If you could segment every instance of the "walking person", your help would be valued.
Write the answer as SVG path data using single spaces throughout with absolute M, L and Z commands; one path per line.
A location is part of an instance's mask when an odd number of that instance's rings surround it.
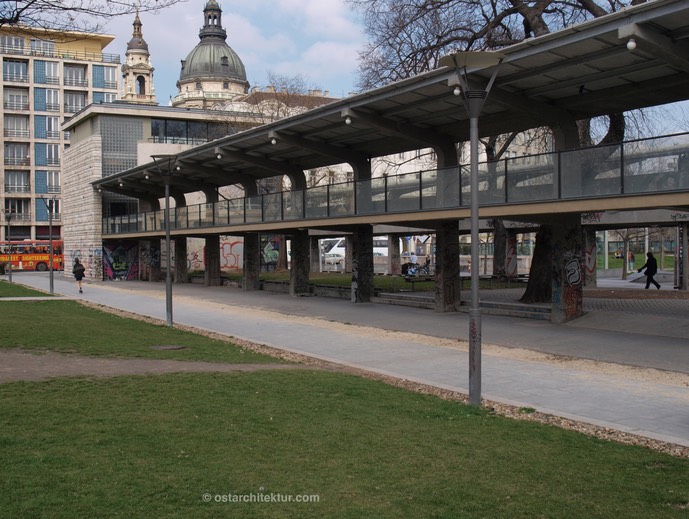
M 78 289 L 80 294 L 83 293 L 82 285 L 82 281 L 84 277 L 85 273 L 85 269 L 84 265 L 80 262 L 79 258 L 75 258 L 74 263 L 73 270 L 73 274 L 76 280 Z
M 634 254 L 631 250 L 629 250 L 628 257 L 628 263 L 629 267 L 628 268 L 628 272 L 630 272 L 634 270 L 635 255 Z
M 647 252 L 647 262 L 636 272 L 641 272 L 645 267 L 646 271 L 644 273 L 647 279 L 645 288 L 648 289 L 651 283 L 655 285 L 657 289 L 661 288 L 660 284 L 653 279 L 658 269 L 657 265 L 657 261 L 651 252 Z

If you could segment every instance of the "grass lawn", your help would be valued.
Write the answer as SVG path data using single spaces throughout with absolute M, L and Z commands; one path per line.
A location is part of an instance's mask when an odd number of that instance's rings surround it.
M 689 462 L 641 448 L 606 442 L 566 430 L 495 416 L 486 411 L 345 374 L 319 371 L 271 371 L 234 374 L 183 374 L 102 379 L 65 379 L 36 383 L 0 384 L 0 518 L 93 518 L 338 517 L 559 518 L 641 518 L 686 517 L 689 500 Z M 286 499 L 290 496 L 317 496 L 318 502 L 231 502 L 237 499 L 251 499 Z
M 86 355 L 123 356 L 183 360 L 196 360 L 235 363 L 254 363 L 277 362 L 274 358 L 259 354 L 236 346 L 228 340 L 214 339 L 179 329 L 121 317 L 84 306 L 75 301 L 56 300 L 52 301 L 7 301 L 0 303 L 0 314 L 2 318 L 0 329 L 0 348 L 22 348 L 28 350 L 45 350 Z M 153 346 L 184 346 L 183 350 L 156 350 Z
M 413 392 L 349 374 L 315 370 L 274 370 L 224 374 L 177 374 L 107 378 L 73 378 L 0 384 L 0 518 L 89 518 L 342 517 L 441 517 L 656 518 L 685 517 L 689 508 L 689 461 L 639 447 L 623 445 L 532 422 L 510 420 L 482 409 Z M 98 355 L 117 355 L 239 362 L 275 362 L 270 358 L 192 333 L 104 313 L 71 301 L 1 302 L 0 346 Z M 185 345 L 185 351 L 156 351 L 150 345 Z M 293 502 L 303 496 L 315 496 L 316 502 Z
M 6 280 L 0 280 L 0 298 L 5 297 L 34 297 L 51 296 L 48 293 L 35 290 L 26 287 L 15 283 L 10 283 Z

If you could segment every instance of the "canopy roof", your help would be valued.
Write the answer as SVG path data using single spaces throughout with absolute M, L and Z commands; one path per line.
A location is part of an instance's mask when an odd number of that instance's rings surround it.
M 654 0 L 585 23 L 501 49 L 504 59 L 483 109 L 478 130 L 483 137 L 544 126 L 557 126 L 572 121 L 689 99 L 689 3 L 685 0 Z M 459 80 L 456 68 L 442 67 L 427 73 L 337 101 L 298 115 L 222 138 L 173 156 L 180 173 L 173 176 L 172 185 L 180 191 L 190 192 L 342 163 L 363 164 L 371 158 L 427 147 L 440 147 L 469 139 L 469 119 L 461 98 L 452 94 Z M 143 198 L 162 197 L 164 180 L 156 173 L 156 165 L 152 162 L 94 182 L 105 189 Z M 493 67 L 465 69 L 471 88 L 484 88 L 495 71 Z M 636 45 L 634 50 L 627 49 L 631 37 Z M 126 190 L 118 185 L 126 179 Z

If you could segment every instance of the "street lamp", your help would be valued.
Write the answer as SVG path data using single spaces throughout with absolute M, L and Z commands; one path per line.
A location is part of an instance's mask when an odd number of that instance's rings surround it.
M 11 222 L 13 214 L 13 210 L 6 208 L 4 212 L 8 227 L 8 259 L 9 259 L 8 263 L 9 283 L 12 283 L 12 260 L 11 253 L 12 255 L 11 232 Z
M 474 405 L 481 405 L 481 317 L 479 297 L 479 225 L 478 166 L 478 119 L 485 101 L 497 74 L 498 66 L 506 57 L 501 53 L 483 51 L 481 52 L 459 52 L 440 58 L 439 65 L 456 69 L 457 75 L 456 80 L 450 80 L 450 86 L 454 86 L 454 95 L 461 96 L 470 120 L 470 178 L 471 200 L 470 206 L 471 226 L 471 300 L 469 314 L 469 402 Z M 467 68 L 479 69 L 495 67 L 488 84 L 483 88 L 472 88 L 469 83 Z
M 160 175 L 165 187 L 165 209 L 164 214 L 165 236 L 165 242 L 167 259 L 166 276 L 166 314 L 167 326 L 173 327 L 172 287 L 171 260 L 170 225 L 170 186 L 173 174 L 181 169 L 176 163 L 177 159 L 177 155 L 151 155 Z
M 54 294 L 54 283 L 53 260 L 54 255 L 53 242 L 53 229 L 52 225 L 53 213 L 55 201 L 55 197 L 48 199 L 41 197 L 48 211 L 49 223 L 49 292 L 51 295 Z

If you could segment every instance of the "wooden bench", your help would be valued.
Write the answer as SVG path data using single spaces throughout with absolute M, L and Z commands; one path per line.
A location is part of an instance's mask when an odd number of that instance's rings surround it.
M 414 286 L 416 283 L 433 281 L 436 279 L 432 276 L 405 276 L 404 278 L 405 282 L 410 283 L 411 283 L 412 287 L 412 291 L 414 291 Z

